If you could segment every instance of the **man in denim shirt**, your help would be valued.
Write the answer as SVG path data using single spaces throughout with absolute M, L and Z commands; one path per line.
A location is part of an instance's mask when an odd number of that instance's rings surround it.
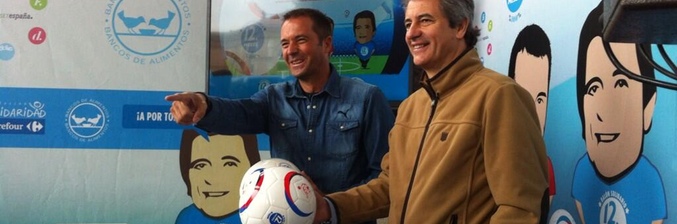
M 193 124 L 206 131 L 229 135 L 267 133 L 270 137 L 272 157 L 286 159 L 292 162 L 312 178 L 322 192 L 330 193 L 347 189 L 367 182 L 371 179 L 377 177 L 381 170 L 380 163 L 383 156 L 388 150 L 388 134 L 394 123 L 394 116 L 384 95 L 377 87 L 356 79 L 340 76 L 328 60 L 333 48 L 332 39 L 333 21 L 328 17 L 315 9 L 298 9 L 285 13 L 281 29 L 281 38 L 282 56 L 295 80 L 271 85 L 255 94 L 248 99 L 226 99 L 207 96 L 203 93 L 179 93 L 167 96 L 165 100 L 172 101 L 171 111 L 177 123 L 186 125 Z

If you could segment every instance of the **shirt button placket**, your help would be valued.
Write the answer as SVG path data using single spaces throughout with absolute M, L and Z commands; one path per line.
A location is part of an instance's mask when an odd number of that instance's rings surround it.
M 315 110 L 317 108 L 316 105 L 312 105 L 312 109 Z M 309 129 L 308 131 L 309 133 L 313 133 L 313 129 Z M 306 106 L 308 107 L 309 110 L 311 107 L 311 105 Z M 310 162 L 310 157 L 309 160 Z

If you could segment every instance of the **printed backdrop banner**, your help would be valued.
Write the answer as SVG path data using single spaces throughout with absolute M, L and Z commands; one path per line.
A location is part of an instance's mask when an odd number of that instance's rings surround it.
M 485 66 L 512 77 L 532 94 L 539 114 L 548 154 L 552 164 L 550 223 L 586 223 L 677 223 L 677 168 L 674 161 L 677 156 L 676 144 L 677 126 L 676 90 L 658 87 L 653 84 L 636 81 L 614 66 L 605 52 L 601 32 L 602 2 L 598 0 L 574 1 L 537 1 L 521 0 L 491 1 L 476 1 L 475 24 L 482 32 L 476 46 Z M 623 65 L 636 74 L 672 83 L 677 82 L 648 66 L 634 44 L 610 43 L 609 47 Z M 655 61 L 663 67 L 668 67 L 655 45 L 649 51 Z M 665 48 L 673 63 L 677 58 L 677 46 L 671 45 Z
M 169 103 L 163 100 L 164 95 L 179 91 L 205 91 L 207 70 L 208 1 L 164 0 L 137 1 L 125 0 L 0 1 L 0 158 L 0 223 L 174 223 L 181 211 L 196 211 L 179 168 L 179 147 L 184 127 L 174 124 L 168 113 Z M 648 67 L 633 44 L 606 43 L 599 37 L 601 1 L 483 1 L 476 1 L 475 24 L 482 31 L 476 46 L 485 66 L 509 75 L 533 94 L 552 166 L 550 223 L 618 223 L 676 223 L 677 171 L 673 158 L 677 158 L 677 120 L 677 94 L 674 90 L 636 81 L 612 65 L 603 48 L 611 49 L 631 72 L 669 82 L 677 82 Z M 250 51 L 276 49 L 259 42 L 223 48 L 247 47 L 240 60 L 227 59 L 231 67 L 242 61 L 255 65 L 224 77 L 251 77 L 244 73 L 266 73 L 285 70 L 277 61 L 251 55 Z M 258 5 L 260 10 L 249 11 L 256 21 L 275 22 L 281 5 L 306 1 L 234 0 L 241 6 Z M 388 28 L 401 11 L 389 1 L 374 1 L 361 6 L 370 8 Z M 327 12 L 337 23 L 339 40 L 345 41 L 350 35 L 348 10 Z M 351 41 L 337 42 L 334 64 L 356 66 L 361 62 L 351 55 L 351 63 L 345 63 Z M 253 26 L 233 32 L 245 41 L 261 32 L 275 32 L 276 27 L 264 22 L 265 30 Z M 375 51 L 376 60 L 368 62 L 367 68 L 346 72 L 364 71 L 384 74 L 386 56 Z M 667 65 L 653 45 L 650 54 L 662 67 Z M 673 61 L 677 56 L 677 46 L 668 46 L 667 53 Z M 229 43 L 230 34 L 222 33 L 218 43 Z M 236 24 L 245 20 L 225 20 L 219 25 Z M 330 5 L 341 1 L 326 1 L 326 8 L 341 8 Z M 394 40 L 377 34 L 377 40 Z M 255 82 L 254 90 L 267 83 Z M 193 141 L 194 145 L 204 144 L 201 139 Z M 212 11 L 228 10 L 220 6 Z
M 0 1 L 0 107 L 0 223 L 173 223 L 181 209 L 191 203 L 179 170 L 179 146 L 183 127 L 175 124 L 163 96 L 180 91 L 206 91 L 207 25 L 208 3 L 204 1 L 166 0 L 139 1 L 123 0 L 54 1 L 42 0 Z

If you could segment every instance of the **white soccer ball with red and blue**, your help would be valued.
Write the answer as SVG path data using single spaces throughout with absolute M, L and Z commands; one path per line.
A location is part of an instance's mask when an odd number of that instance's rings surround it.
M 290 168 L 273 166 L 266 168 L 259 168 L 250 173 L 246 173 L 242 181 L 250 182 L 254 184 L 240 184 L 246 186 L 241 192 L 239 202 L 239 214 L 243 224 L 311 224 L 314 218 L 316 209 L 316 204 L 314 191 L 310 182 L 297 171 Z
M 300 172 L 299 168 L 289 161 L 284 159 L 278 158 L 272 158 L 270 159 L 262 160 L 256 163 L 249 168 L 245 173 L 246 174 L 251 174 L 259 172 L 265 168 L 276 167 L 286 167 L 294 170 L 295 171 Z M 244 180 L 248 176 L 245 175 L 242 180 L 240 184 L 240 195 L 242 195 L 244 190 L 250 185 L 256 183 L 256 178 Z
M 250 167 L 250 170 L 254 170 L 259 168 L 280 167 L 285 167 L 290 168 L 300 173 L 300 169 L 291 162 L 287 160 L 279 158 L 269 158 L 271 159 L 262 160 L 256 163 Z

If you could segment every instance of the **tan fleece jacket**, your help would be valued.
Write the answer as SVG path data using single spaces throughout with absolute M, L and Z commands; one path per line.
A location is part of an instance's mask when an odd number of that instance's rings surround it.
M 388 216 L 390 223 L 514 223 L 518 224 L 539 223 L 544 195 L 547 199 L 548 176 L 546 152 L 533 99 L 528 92 L 519 86 L 510 78 L 483 67 L 476 52 L 472 50 L 465 54 L 447 70 L 439 74 L 405 100 L 400 106 L 394 127 L 389 136 L 390 151 L 382 161 L 382 172 L 379 177 L 364 185 L 328 196 L 337 207 L 340 223 L 353 223 Z M 433 101 L 436 94 L 438 99 L 434 107 Z

